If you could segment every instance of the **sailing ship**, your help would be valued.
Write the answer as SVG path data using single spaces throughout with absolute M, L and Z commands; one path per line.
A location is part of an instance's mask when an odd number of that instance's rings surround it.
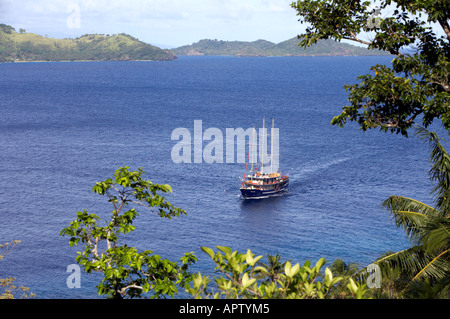
M 273 156 L 274 154 L 273 145 L 274 120 L 272 120 L 271 149 L 271 163 L 269 172 L 265 172 L 263 160 L 261 163 L 261 170 L 254 166 L 254 156 L 256 151 L 256 147 L 254 147 L 255 135 L 255 130 L 253 130 L 253 135 L 251 139 L 244 175 L 242 179 L 242 185 L 240 189 L 242 196 L 246 199 L 256 199 L 265 198 L 276 195 L 287 190 L 289 183 L 289 175 L 283 175 L 277 171 L 273 172 Z M 264 135 L 265 129 L 265 119 L 263 119 L 263 138 L 262 136 L 263 154 L 264 152 L 265 142 L 266 140 Z M 250 153 L 252 154 L 251 168 L 247 176 L 247 170 Z M 267 165 L 265 169 L 268 169 Z

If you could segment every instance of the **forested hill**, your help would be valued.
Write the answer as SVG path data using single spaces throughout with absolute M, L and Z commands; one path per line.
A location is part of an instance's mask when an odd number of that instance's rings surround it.
M 18 32 L 11 26 L 0 23 L 0 62 L 31 61 L 77 61 L 81 60 L 94 61 L 119 60 L 172 60 L 177 58 L 171 51 L 161 49 L 157 47 L 143 42 L 127 34 L 109 35 L 102 35 L 96 34 L 86 35 L 73 39 L 60 39 L 50 38 L 35 34 L 29 33 L 22 29 Z
M 259 40 L 251 42 L 239 41 L 231 41 L 211 40 L 205 39 L 193 44 L 180 47 L 172 50 L 177 55 L 221 55 L 244 56 L 349 56 L 372 55 L 386 55 L 390 54 L 379 50 L 375 51 L 345 43 L 337 42 L 333 40 L 320 40 L 314 45 L 306 49 L 298 46 L 299 41 L 296 37 L 276 44 L 265 40 Z

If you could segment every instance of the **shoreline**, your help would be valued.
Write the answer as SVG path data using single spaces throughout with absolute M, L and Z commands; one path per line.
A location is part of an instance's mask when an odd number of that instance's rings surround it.
M 1 62 L 0 61 L 0 65 L 2 63 L 14 64 L 12 63 L 60 63 L 81 62 L 169 62 L 177 59 L 173 59 L 171 60 L 60 60 L 48 61 L 44 60 L 32 61 L 26 61 L 20 60 L 8 62 L 9 61 Z

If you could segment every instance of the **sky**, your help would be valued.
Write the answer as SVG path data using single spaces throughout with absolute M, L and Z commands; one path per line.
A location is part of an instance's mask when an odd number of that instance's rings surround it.
M 253 41 L 262 39 L 278 43 L 296 36 L 302 32 L 304 27 L 298 20 L 295 10 L 290 7 L 292 0 L 0 0 L 0 23 L 11 25 L 18 30 L 22 28 L 30 32 L 57 38 L 77 37 L 89 33 L 106 34 L 127 33 L 145 42 L 165 48 L 172 48 L 197 42 L 202 39 Z

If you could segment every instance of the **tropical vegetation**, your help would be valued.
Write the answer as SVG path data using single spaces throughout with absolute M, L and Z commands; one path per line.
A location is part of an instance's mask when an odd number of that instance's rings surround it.
M 73 61 L 84 60 L 91 61 L 114 60 L 173 60 L 177 57 L 171 52 L 143 42 L 127 34 L 108 35 L 98 34 L 89 34 L 83 35 L 74 39 L 57 39 L 26 32 L 22 29 L 17 33 L 14 27 L 4 24 L 0 24 L 0 62 L 33 61 Z
M 224 246 L 213 248 L 202 247 L 202 251 L 210 257 L 215 266 L 216 277 L 191 272 L 191 266 L 199 259 L 192 253 L 187 253 L 175 263 L 148 250 L 141 251 L 124 243 L 124 237 L 136 229 L 133 223 L 142 210 L 170 220 L 187 212 L 173 205 L 163 196 L 172 192 L 170 185 L 156 184 L 143 178 L 144 170 L 130 171 L 128 166 L 119 168 L 112 178 L 97 183 L 93 188 L 94 193 L 105 196 L 112 209 L 111 213 L 92 214 L 85 210 L 78 212 L 76 218 L 59 234 L 70 237 L 70 246 L 82 245 L 82 250 L 77 253 L 76 261 L 87 273 L 98 272 L 104 275 L 97 288 L 99 294 L 113 298 L 138 298 L 150 293 L 152 298 L 174 297 L 182 289 L 194 298 L 283 298 L 321 299 L 330 298 L 449 298 L 450 268 L 450 157 L 438 135 L 426 129 L 435 119 L 439 119 L 446 129 L 450 129 L 449 103 L 450 45 L 450 1 L 382 0 L 379 8 L 371 8 L 371 1 L 327 0 L 305 0 L 292 3 L 303 23 L 309 23 L 305 34 L 301 35 L 301 46 L 307 47 L 322 39 L 349 40 L 367 44 L 368 48 L 385 50 L 395 55 L 392 66 L 378 65 L 371 68 L 374 74 L 362 75 L 358 84 L 348 86 L 350 106 L 345 106 L 342 113 L 332 120 L 332 124 L 343 126 L 347 120 L 358 122 L 363 130 L 378 128 L 407 136 L 417 119 L 421 119 L 423 126 L 416 129 L 416 135 L 427 143 L 430 149 L 430 179 L 435 184 L 431 194 L 435 202 L 431 205 L 403 196 L 390 196 L 383 204 L 398 228 L 402 228 L 411 242 L 411 248 L 398 252 L 387 252 L 368 266 L 364 267 L 338 259 L 327 268 L 323 257 L 314 263 L 306 261 L 302 264 L 282 260 L 279 255 L 267 255 L 267 262 L 263 263 L 263 256 L 257 256 L 250 250 L 240 252 Z M 392 17 L 382 18 L 376 13 L 389 7 L 394 9 Z M 412 52 L 404 53 L 401 49 L 412 44 L 416 47 Z M 364 40 L 359 36 L 363 32 L 371 34 L 372 40 Z M 3 33 L 12 34 L 16 32 L 3 24 Z M 434 29 L 438 25 L 444 34 L 440 37 Z M 376 284 L 372 287 L 369 283 L 375 274 Z M 101 221 L 105 216 L 109 217 L 102 226 Z
M 446 130 L 450 130 L 450 24 L 450 1 L 394 0 L 369 1 L 327 0 L 299 0 L 290 5 L 296 10 L 301 22 L 307 24 L 305 33 L 298 36 L 301 47 L 308 47 L 323 39 L 347 40 L 366 45 L 368 49 L 384 50 L 395 55 L 391 66 L 377 64 L 371 68 L 372 73 L 359 76 L 357 84 L 345 86 L 350 104 L 343 107 L 342 113 L 332 119 L 331 124 L 343 127 L 347 121 L 356 121 L 363 131 L 379 127 L 381 131 L 408 135 L 408 131 L 420 120 L 423 126 L 417 130 L 417 135 L 427 141 L 430 146 L 431 179 L 435 184 L 433 191 L 435 204 L 431 206 L 413 199 L 401 196 L 390 196 L 383 204 L 391 214 L 397 226 L 403 228 L 413 244 L 412 248 L 399 252 L 391 252 L 379 258 L 375 263 L 382 269 L 385 287 L 390 288 L 378 292 L 378 296 L 393 297 L 418 297 L 437 298 L 448 297 L 449 269 L 449 195 L 450 190 L 449 157 L 437 134 L 426 129 L 437 118 Z
M 437 134 L 420 127 L 417 131 L 417 135 L 428 143 L 430 147 L 430 161 L 432 165 L 430 172 L 431 179 L 435 184 L 433 191 L 435 204 L 431 206 L 416 200 L 402 196 L 390 196 L 383 204 L 389 211 L 398 227 L 403 229 L 414 245 L 406 250 L 389 254 L 377 260 L 376 264 L 380 265 L 388 277 L 395 276 L 404 296 L 417 297 L 448 297 L 450 281 L 450 215 L 449 211 L 450 205 L 450 157 Z
M 439 119 L 447 130 L 450 129 L 450 85 L 449 81 L 450 67 L 450 1 L 397 0 L 365 1 L 335 0 L 301 0 L 292 3 L 292 7 L 296 10 L 301 22 L 307 24 L 305 33 L 299 36 L 301 47 L 308 47 L 323 39 L 347 40 L 367 46 L 368 49 L 383 50 L 395 55 L 391 66 L 383 65 L 372 66 L 369 74 L 358 76 L 358 83 L 344 86 L 349 93 L 349 105 L 344 106 L 341 114 L 333 118 L 332 124 L 342 126 L 348 121 L 356 121 L 363 131 L 374 128 L 406 135 L 417 119 L 421 120 L 423 127 L 428 127 L 435 119 Z
M 135 230 L 134 221 L 139 215 L 137 208 L 143 209 L 147 212 L 169 220 L 187 213 L 183 210 L 174 206 L 159 193 L 165 194 L 173 192 L 170 186 L 157 184 L 142 178 L 143 170 L 129 171 L 129 167 L 122 167 L 115 171 L 114 177 L 97 183 L 93 188 L 93 192 L 106 197 L 112 208 L 108 222 L 101 226 L 101 215 L 91 214 L 85 210 L 77 212 L 77 218 L 61 231 L 61 236 L 70 236 L 70 246 L 82 244 L 84 249 L 76 258 L 76 262 L 82 266 L 87 273 L 98 272 L 103 273 L 103 280 L 97 287 L 99 295 L 104 295 L 116 299 L 141 297 L 145 293 L 152 292 L 152 298 L 173 297 L 178 291 L 177 286 L 184 286 L 192 276 L 188 272 L 188 266 L 197 260 L 191 252 L 181 258 L 181 266 L 175 262 L 165 259 L 149 250 L 139 251 L 134 247 L 130 247 L 126 243 L 119 245 L 119 238 Z

